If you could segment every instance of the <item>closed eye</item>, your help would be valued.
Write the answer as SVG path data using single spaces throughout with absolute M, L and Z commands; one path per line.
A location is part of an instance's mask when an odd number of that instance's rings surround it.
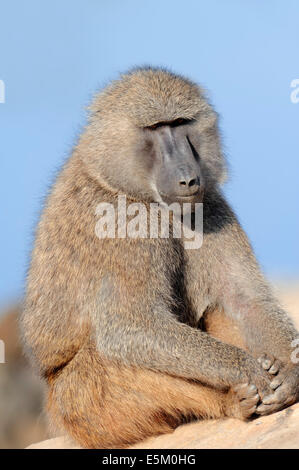
M 171 121 L 162 121 L 146 127 L 146 129 L 153 130 L 154 130 L 160 127 L 164 126 L 177 127 L 183 125 L 189 124 L 194 120 L 189 119 L 179 118 L 178 119 Z
M 200 159 L 200 157 L 198 153 L 194 147 L 191 141 L 190 140 L 189 136 L 186 136 L 186 138 L 192 151 L 194 157 L 196 161 L 199 161 Z

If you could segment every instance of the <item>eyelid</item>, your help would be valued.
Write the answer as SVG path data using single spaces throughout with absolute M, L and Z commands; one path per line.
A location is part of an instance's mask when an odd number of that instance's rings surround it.
M 189 145 L 193 154 L 194 158 L 198 161 L 200 160 L 200 156 L 199 154 L 193 145 L 188 135 L 186 135 L 186 138 Z
M 179 118 L 172 121 L 164 121 L 158 122 L 152 125 L 148 126 L 145 127 L 145 128 L 150 130 L 154 130 L 160 127 L 165 126 L 175 127 L 178 126 L 192 123 L 193 121 L 193 119 L 189 119 Z

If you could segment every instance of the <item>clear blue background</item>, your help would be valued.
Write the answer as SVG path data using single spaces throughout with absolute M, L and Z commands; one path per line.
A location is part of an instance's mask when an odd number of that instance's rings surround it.
M 270 277 L 291 278 L 299 275 L 299 223 L 298 218 L 299 196 L 299 104 L 292 104 L 290 82 L 299 76 L 299 1 L 293 0 L 234 0 L 117 0 L 10 0 L 1 2 L 0 17 L 0 78 L 6 83 L 6 104 L 0 104 L 0 155 L 1 161 L 0 212 L 0 303 L 22 294 L 24 275 L 32 241 L 32 231 L 37 219 L 43 197 L 54 174 L 68 154 L 85 119 L 85 107 L 94 91 L 131 66 L 143 64 L 164 65 L 201 83 L 209 89 L 212 100 L 222 117 L 221 123 L 227 155 L 231 164 L 232 178 L 225 191 L 250 237 L 263 268 Z

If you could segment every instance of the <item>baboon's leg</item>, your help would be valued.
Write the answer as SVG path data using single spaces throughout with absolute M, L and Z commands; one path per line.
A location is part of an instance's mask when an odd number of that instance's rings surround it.
M 225 314 L 223 310 L 216 308 L 205 312 L 204 317 L 202 322 L 204 330 L 211 335 L 220 340 L 227 343 L 238 347 L 244 349 L 246 349 L 245 343 L 240 330 L 236 322 Z
M 79 352 L 69 364 L 61 371 L 48 379 L 50 388 L 48 404 L 48 409 L 55 422 L 63 426 L 67 431 L 81 446 L 89 448 L 122 448 L 151 436 L 169 432 L 187 419 L 193 417 L 217 418 L 226 415 L 227 403 L 229 394 L 210 388 L 198 383 L 143 369 L 125 367 L 100 358 L 95 348 L 91 346 Z

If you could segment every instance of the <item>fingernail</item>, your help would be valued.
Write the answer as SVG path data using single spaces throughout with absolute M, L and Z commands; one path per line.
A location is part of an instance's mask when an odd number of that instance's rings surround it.
M 275 390 L 279 385 L 279 383 L 273 381 L 273 382 L 270 383 L 270 385 L 271 389 Z
M 271 403 L 271 398 L 273 398 L 269 395 L 265 397 L 262 399 L 263 404 L 267 404 L 266 405 Z
M 270 367 L 271 363 L 269 360 L 265 360 L 263 363 L 263 367 L 266 369 L 268 369 Z

